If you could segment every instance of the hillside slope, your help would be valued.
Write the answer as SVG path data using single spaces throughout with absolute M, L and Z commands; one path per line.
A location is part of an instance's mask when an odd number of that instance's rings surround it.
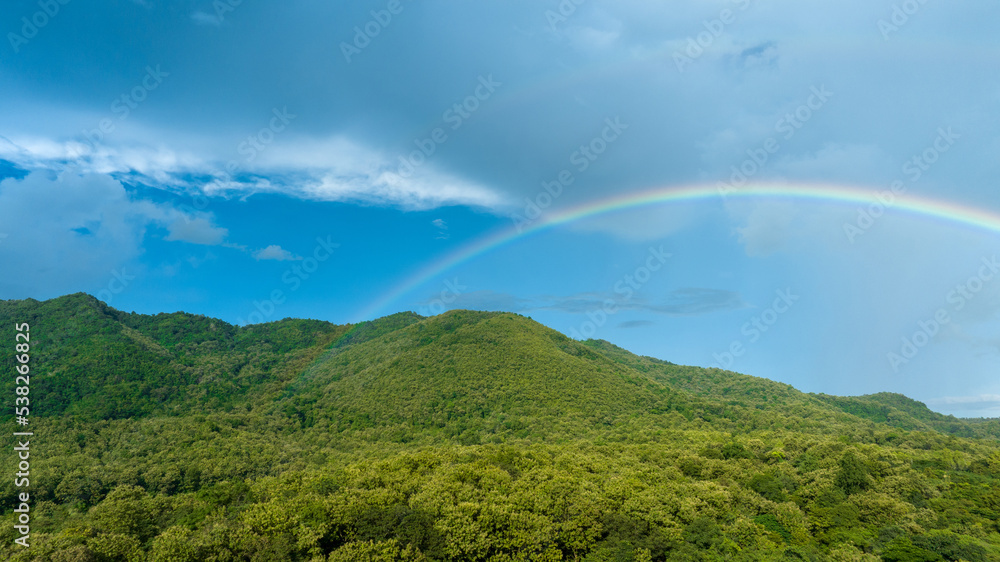
M 448 434 L 470 443 L 490 434 L 512 433 L 521 437 L 579 433 L 589 427 L 610 426 L 640 415 L 662 413 L 674 393 L 670 389 L 546 327 L 515 314 L 453 311 L 387 333 L 379 337 L 344 348 L 335 347 L 318 358 L 303 374 L 292 395 L 296 410 L 314 413 L 341 430 L 388 426 L 405 432 L 445 427 Z
M 714 413 L 714 418 L 723 417 L 741 420 L 753 424 L 759 413 L 770 413 L 787 418 L 791 424 L 776 422 L 799 431 L 822 430 L 828 424 L 872 422 L 872 426 L 892 427 L 906 430 L 933 431 L 956 436 L 1000 439 L 1000 420 L 967 420 L 934 412 L 924 404 L 899 394 L 889 393 L 850 397 L 803 393 L 786 384 L 729 371 L 677 365 L 654 358 L 637 356 L 604 341 L 589 340 L 585 344 L 669 387 L 707 401 L 703 407 Z M 764 423 L 776 423 L 772 416 L 763 416 Z
M 965 437 L 1000 436 L 996 423 L 972 423 L 932 412 L 920 403 L 895 394 L 843 397 L 804 394 L 785 384 L 721 370 L 681 366 L 657 359 L 637 356 L 601 340 L 578 342 L 517 314 L 453 311 L 429 319 L 407 312 L 353 325 L 291 319 L 240 328 L 208 317 L 183 313 L 143 315 L 120 312 L 83 293 L 45 301 L 0 301 L 0 338 L 13 339 L 13 321 L 32 323 L 37 395 L 34 416 L 72 415 L 91 420 L 130 418 L 190 410 L 221 411 L 253 407 L 285 412 L 307 427 L 319 419 L 342 430 L 387 427 L 403 438 L 414 431 L 447 427 L 448 437 L 485 432 L 522 436 L 564 434 L 619 424 L 643 416 L 660 416 L 672 412 L 689 421 L 697 419 L 735 430 L 778 424 L 801 431 L 824 431 L 825 424 L 855 421 L 912 430 L 937 431 Z M 13 349 L 1 348 L 0 361 L 12 361 Z M 8 391 L 12 380 L 0 384 Z
M 1000 454 L 995 421 L 959 420 L 931 412 L 918 402 L 893 394 L 845 398 L 801 393 L 788 385 L 726 371 L 683 366 L 632 354 L 605 341 L 577 342 L 518 314 L 454 311 L 427 319 L 408 312 L 353 325 L 291 319 L 245 327 L 186 313 L 143 315 L 119 312 L 84 294 L 45 301 L 0 301 L 0 337 L 12 342 L 13 322 L 31 323 L 31 550 L 15 547 L 14 507 L 20 490 L 10 478 L 0 479 L 0 559 L 20 562 L 50 560 L 122 561 L 553 560 L 619 561 L 894 560 L 1000 561 Z M 18 457 L 0 454 L 0 474 L 16 473 Z M 14 361 L 10 347 L 0 347 L 0 363 L 10 368 Z M 13 396 L 8 378 L 1 391 Z

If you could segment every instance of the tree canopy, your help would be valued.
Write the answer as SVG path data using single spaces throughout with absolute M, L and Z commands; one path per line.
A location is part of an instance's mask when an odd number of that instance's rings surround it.
M 846 398 L 802 393 L 787 385 L 727 371 L 684 366 L 632 354 L 605 341 L 575 341 L 518 314 L 454 311 L 426 319 L 409 312 L 349 326 L 295 318 L 243 327 L 187 313 L 144 315 L 119 312 L 84 293 L 46 301 L 0 301 L 0 340 L 13 342 L 14 322 L 31 323 L 32 548 L 14 545 L 14 479 L 0 481 L 0 557 L 6 560 L 182 561 L 275 560 L 833 560 L 1000 560 L 1000 427 L 995 420 L 965 420 L 934 413 L 920 403 L 895 393 Z M 1 346 L 0 362 L 13 372 L 14 346 Z M 15 473 L 15 456 L 0 454 L 0 471 Z M 13 377 L 5 377 L 4 392 L 13 397 Z

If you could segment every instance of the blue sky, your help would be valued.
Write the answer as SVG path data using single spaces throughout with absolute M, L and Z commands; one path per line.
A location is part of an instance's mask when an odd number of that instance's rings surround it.
M 48 298 L 84 290 L 118 308 L 148 313 L 183 310 L 239 323 L 306 317 L 346 323 L 407 309 L 430 315 L 451 308 L 513 310 L 573 336 L 604 338 L 633 351 L 685 364 L 717 366 L 786 382 L 806 391 L 846 394 L 899 391 L 943 412 L 964 416 L 1000 416 L 1000 281 L 989 266 L 1000 251 L 1000 233 L 890 210 L 852 243 L 842 225 L 856 222 L 860 205 L 766 197 L 660 204 L 601 214 L 524 236 L 440 272 L 376 310 L 373 306 L 422 269 L 537 212 L 541 223 L 577 206 L 654 188 L 732 182 L 742 168 L 752 182 L 844 186 L 874 192 L 904 179 L 910 194 L 1000 215 L 1000 83 L 995 2 L 850 1 L 818 4 L 776 0 L 725 0 L 674 5 L 626 0 L 440 2 L 396 0 L 345 3 L 140 0 L 94 4 L 16 0 L 0 6 L 0 86 L 0 265 L 0 298 Z

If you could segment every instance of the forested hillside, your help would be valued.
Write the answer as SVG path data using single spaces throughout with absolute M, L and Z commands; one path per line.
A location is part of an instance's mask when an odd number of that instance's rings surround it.
M 14 373 L 14 322 L 31 324 L 32 547 L 15 546 L 13 478 L 0 480 L 0 558 L 7 560 L 125 561 L 332 560 L 1000 560 L 1000 427 L 995 420 L 962 420 L 932 412 L 920 403 L 895 394 L 850 397 L 804 394 L 785 384 L 715 369 L 682 366 L 634 354 L 603 341 L 577 342 L 520 315 L 455 310 L 429 319 L 407 312 L 355 325 L 291 319 L 244 327 L 189 313 L 142 315 L 119 312 L 85 294 L 44 301 L 0 301 L 1 364 Z M 2 474 L 16 473 L 16 459 L 9 449 L 0 458 Z M 12 375 L 2 379 L 4 396 L 14 397 Z M 14 431 L 11 397 L 2 421 Z

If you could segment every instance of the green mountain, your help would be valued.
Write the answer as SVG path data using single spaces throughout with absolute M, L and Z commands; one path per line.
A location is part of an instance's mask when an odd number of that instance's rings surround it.
M 14 544 L 19 488 L 11 477 L 0 481 L 0 556 L 19 560 L 1000 560 L 1000 427 L 996 420 L 963 420 L 933 412 L 920 403 L 896 394 L 844 397 L 801 393 L 788 385 L 722 370 L 683 366 L 631 353 L 602 340 L 574 341 L 519 314 L 453 311 L 427 319 L 407 312 L 352 326 L 293 319 L 243 327 L 187 313 L 140 315 L 118 311 L 83 293 L 50 300 L 0 301 L 0 361 L 12 373 L 15 365 L 15 324 L 30 324 L 31 548 Z M 0 454 L 1 473 L 17 473 L 17 458 Z M 15 379 L 10 375 L 0 385 L 13 403 Z

